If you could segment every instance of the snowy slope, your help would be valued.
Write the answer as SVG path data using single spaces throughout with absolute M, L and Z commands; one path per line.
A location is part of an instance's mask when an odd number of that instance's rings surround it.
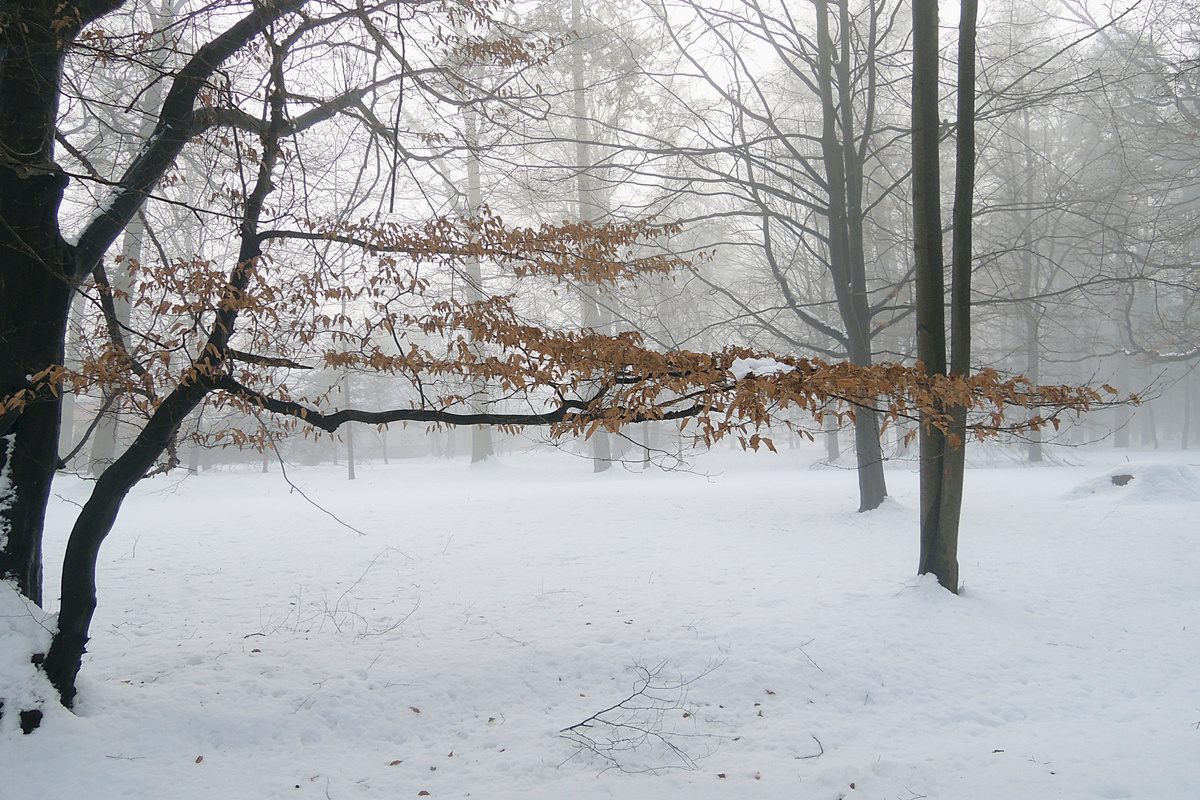
M 853 472 L 808 469 L 818 450 L 767 454 L 709 453 L 688 473 L 590 472 L 590 462 L 558 453 L 522 456 L 480 468 L 432 459 L 363 467 L 352 484 L 334 467 L 290 471 L 309 497 L 364 534 L 342 527 L 272 474 L 209 473 L 180 482 L 157 478 L 136 490 L 101 555 L 100 599 L 76 717 L 49 704 L 41 730 L 24 737 L 7 714 L 0 727 L 0 796 L 72 798 L 394 798 L 398 797 L 619 798 L 1183 798 L 1200 796 L 1200 538 L 1186 457 L 1143 454 L 1143 496 L 1112 484 L 1113 453 L 1076 454 L 1089 466 L 970 471 L 960 549 L 965 591 L 958 599 L 916 576 L 916 476 L 908 467 L 888 472 L 892 499 L 880 511 L 858 515 Z M 52 560 L 86 483 L 57 483 L 47 558 Z M 650 672 L 648 693 L 576 730 L 603 748 L 612 734 L 622 737 L 609 761 L 560 733 L 630 696 Z M 0 653 L 28 645 L 17 623 L 1 628 Z M 25 612 L 8 602 L 1 623 Z

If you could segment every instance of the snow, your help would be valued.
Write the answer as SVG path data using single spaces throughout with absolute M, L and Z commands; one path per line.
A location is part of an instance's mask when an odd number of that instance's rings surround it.
M 1133 462 L 1116 466 L 1099 475 L 1085 480 L 1067 494 L 1067 499 L 1076 500 L 1105 498 L 1145 503 L 1200 502 L 1200 478 L 1189 465 L 1173 463 Z
M 3 715 L 0 719 L 0 740 L 21 735 L 19 711 L 45 708 L 56 695 L 43 674 L 36 670 L 31 660 L 33 653 L 45 653 L 50 641 L 52 621 L 34 604 L 22 597 L 9 581 L 0 581 L 0 697 L 4 702 Z
M 26 654 L 45 645 L 44 623 L 10 592 L 0 595 L 0 693 L 11 699 L 0 728 L 3 796 L 118 798 L 358 798 L 457 797 L 555 799 L 914 798 L 1179 798 L 1200 796 L 1199 547 L 1191 492 L 1186 454 L 1148 459 L 1125 489 L 1150 484 L 1157 499 L 1127 504 L 1107 476 L 1131 468 L 1111 452 L 1076 454 L 1084 465 L 969 471 L 961 532 L 962 596 L 913 575 L 917 557 L 917 474 L 906 466 L 888 471 L 892 499 L 877 511 L 858 515 L 854 472 L 807 469 L 821 450 L 781 450 L 781 455 L 711 451 L 689 472 L 591 471 L 590 461 L 558 453 L 517 455 L 485 470 L 435 458 L 359 467 L 357 482 L 346 482 L 344 467 L 289 468 L 289 475 L 311 499 L 367 535 L 341 527 L 272 474 L 215 472 L 180 481 L 157 478 L 136 489 L 101 554 L 100 603 L 80 684 L 78 716 L 45 703 L 46 719 L 33 735 L 22 735 L 8 710 L 40 699 Z M 577 729 L 601 745 L 618 736 L 617 768 L 560 733 L 629 698 L 648 674 L 655 689 Z M 59 537 L 90 484 L 57 482 L 49 526 Z M 624 736 L 614 723 L 641 727 L 645 742 Z
M 751 375 L 758 376 L 765 376 L 786 373 L 794 370 L 794 367 L 779 362 L 772 358 L 751 358 L 747 359 L 739 358 L 732 363 L 730 370 L 736 380 L 740 381 Z

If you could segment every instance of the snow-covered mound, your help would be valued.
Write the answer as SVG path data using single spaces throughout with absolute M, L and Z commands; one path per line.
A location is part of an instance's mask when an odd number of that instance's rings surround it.
M 1128 463 L 1111 469 L 1104 473 L 1084 481 L 1066 494 L 1066 499 L 1079 500 L 1097 497 L 1109 497 L 1148 503 L 1171 502 L 1200 502 L 1200 478 L 1192 468 L 1182 464 L 1160 463 Z
M 32 663 L 33 654 L 45 654 L 50 642 L 50 626 L 43 611 L 20 595 L 11 582 L 0 580 L 0 702 L 4 703 L 0 711 L 0 740 L 22 727 L 28 728 L 40 721 L 40 713 L 48 706 L 52 706 L 53 690 L 45 676 Z

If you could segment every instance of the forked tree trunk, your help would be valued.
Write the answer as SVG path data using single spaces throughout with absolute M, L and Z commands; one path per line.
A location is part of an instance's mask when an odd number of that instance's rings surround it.
M 851 61 L 853 50 L 849 9 L 844 3 L 838 7 L 839 58 L 835 61 L 828 0 L 816 0 L 818 55 L 818 78 L 822 107 L 822 127 L 821 146 L 828 196 L 829 266 L 840 316 L 845 326 L 850 359 L 855 364 L 868 367 L 872 362 L 870 311 L 866 288 L 866 273 L 863 237 L 863 164 L 854 133 L 856 126 L 852 88 Z M 878 416 L 872 408 L 855 409 L 855 446 L 860 494 L 860 512 L 877 508 L 887 496 Z
M 913 173 L 914 229 L 917 290 L 917 350 L 928 375 L 947 373 L 944 303 L 944 285 L 939 191 L 938 16 L 936 0 L 914 0 L 913 9 Z M 965 461 L 966 409 L 958 406 L 945 409 L 952 422 L 945 432 L 923 420 L 921 432 L 921 546 L 919 573 L 933 573 L 944 587 L 957 594 L 959 582 L 957 546 Z M 966 377 L 970 363 L 970 289 L 974 179 L 975 27 L 977 0 L 962 0 L 959 34 L 958 130 L 955 201 L 953 215 L 952 304 L 952 348 L 949 372 Z

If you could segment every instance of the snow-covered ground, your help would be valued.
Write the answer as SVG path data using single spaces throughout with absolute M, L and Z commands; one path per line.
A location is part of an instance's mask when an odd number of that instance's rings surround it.
M 917 557 L 917 477 L 907 464 L 888 471 L 892 499 L 879 511 L 858 515 L 854 473 L 808 469 L 818 450 L 744 454 L 723 450 L 700 457 L 693 473 L 590 472 L 590 462 L 560 453 L 529 454 L 481 467 L 430 459 L 361 467 L 353 484 L 335 467 L 292 469 L 289 474 L 308 496 L 361 534 L 309 505 L 278 473 L 209 473 L 182 481 L 157 478 L 136 489 L 101 555 L 100 600 L 75 717 L 49 704 L 40 730 L 23 737 L 12 712 L 0 719 L 0 796 L 74 799 L 389 798 L 875 798 L 884 799 L 1200 798 L 1200 465 L 1200 454 L 1138 454 L 1136 465 L 1110 450 L 1070 453 L 1082 466 L 975 469 L 968 476 L 960 553 L 965 590 L 959 598 L 914 575 Z M 89 485 L 63 479 L 51 513 L 47 594 L 56 594 L 55 563 L 65 527 Z M 0 654 L 17 652 L 36 625 L 9 593 L 0 607 Z M 21 664 L 0 655 L 0 694 L 32 691 Z M 1126 486 L 1115 486 L 1112 474 L 1133 474 Z

